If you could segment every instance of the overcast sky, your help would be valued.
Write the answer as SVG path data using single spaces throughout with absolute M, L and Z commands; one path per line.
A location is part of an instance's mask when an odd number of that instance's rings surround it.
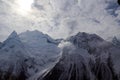
M 19 33 L 23 32 L 27 30 L 34 30 L 36 29 L 45 33 L 46 33 L 54 38 L 65 38 L 78 32 L 81 31 L 81 32 L 96 33 L 104 38 L 109 37 L 116 35 L 119 35 L 120 37 L 120 8 L 117 3 L 117 0 L 0 0 L 0 41 L 2 41 L 14 30 L 18 32 Z

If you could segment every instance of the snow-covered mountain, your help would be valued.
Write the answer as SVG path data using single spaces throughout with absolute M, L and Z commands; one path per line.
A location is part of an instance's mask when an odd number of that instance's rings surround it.
M 57 42 L 53 39 L 47 35 L 42 33 L 38 31 L 29 31 L 22 33 L 19 36 L 15 31 L 13 32 L 12 32 L 10 36 L 3 42 L 0 48 L 0 80 L 24 80 L 31 76 L 32 76 L 51 65 L 56 61 L 59 56 L 60 50 L 57 46 Z
M 99 35 L 93 34 L 88 34 L 83 32 L 82 34 L 81 32 L 74 36 L 72 36 L 65 41 L 70 42 L 72 43 L 70 44 L 74 44 L 63 48 L 63 51 L 62 56 L 58 63 L 50 70 L 45 72 L 43 75 L 38 78 L 38 80 L 119 80 L 120 70 L 119 65 L 120 67 L 120 48 L 116 47 L 111 43 L 106 41 L 98 36 Z M 73 46 L 75 47 L 70 47 Z
M 29 76 L 33 75 L 38 72 L 46 68 L 52 64 L 52 63 L 56 61 L 59 56 L 60 50 L 58 47 L 58 42 L 50 37 L 46 34 L 43 34 L 43 33 L 36 30 L 34 31 L 27 31 L 23 33 L 22 33 L 19 35 L 21 40 L 24 44 L 26 48 L 29 52 L 33 58 L 34 65 L 32 64 L 28 66 L 32 67 L 28 69 L 28 75 L 31 75 Z
M 120 80 L 120 66 L 120 47 L 116 46 L 114 42 L 118 44 L 118 40 L 114 39 L 113 42 L 108 42 L 103 39 L 97 35 L 95 34 L 89 34 L 84 32 L 80 32 L 77 34 L 66 39 L 67 40 L 59 39 L 55 40 L 46 34 L 42 34 L 44 33 L 37 31 L 27 31 L 22 33 L 18 35 L 15 31 L 11 33 L 11 34 L 4 42 L 0 44 L 0 80 Z
M 120 57 L 119 59 L 120 55 L 120 48 L 115 46 L 111 43 L 106 41 L 98 36 L 99 35 L 94 34 L 80 33 L 78 33 L 78 34 L 69 38 L 70 42 L 72 42 L 75 46 L 79 48 L 83 48 L 85 49 L 90 53 L 88 54 L 92 54 L 95 58 L 96 60 L 99 59 L 100 59 L 99 62 L 103 64 L 104 63 L 108 63 L 104 65 L 107 65 L 109 67 L 109 71 L 110 70 L 112 66 L 113 71 L 112 69 L 111 75 L 114 71 L 115 73 L 113 74 L 118 76 L 120 73 L 120 66 L 119 68 L 120 64 Z M 112 64 L 108 65 L 109 60 L 110 58 L 111 63 Z M 98 63 L 97 61 L 96 64 Z M 100 79 L 103 80 L 105 79 Z M 100 67 L 99 65 L 98 67 Z M 107 74 L 106 76 L 108 76 Z M 115 77 L 117 76 L 113 76 Z M 106 78 L 105 80 L 107 80 Z
M 25 66 L 24 61 L 28 58 L 28 54 L 29 55 L 24 47 L 23 43 L 21 42 L 19 37 L 15 31 L 6 39 L 8 40 L 5 40 L 2 44 L 0 51 L 0 80 L 14 80 L 15 78 L 15 80 L 19 79 L 17 80 L 23 79 L 23 80 L 25 79 L 25 75 L 24 70 L 25 72 L 24 68 Z

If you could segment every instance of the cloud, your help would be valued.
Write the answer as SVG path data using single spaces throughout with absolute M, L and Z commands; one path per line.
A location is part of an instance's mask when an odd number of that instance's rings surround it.
M 109 36 L 113 35 L 112 36 L 118 33 L 120 29 L 119 25 L 116 21 L 116 17 L 112 14 L 112 15 L 109 13 L 107 8 L 109 7 L 111 10 L 115 8 L 110 8 L 111 3 L 115 1 L 110 0 L 112 1 L 104 0 L 105 1 L 101 0 L 84 0 L 73 2 L 71 2 L 76 0 L 69 1 L 68 3 L 68 0 L 65 0 L 64 2 L 60 4 L 60 2 L 56 3 L 59 7 L 58 7 L 59 9 L 58 10 L 62 12 L 58 12 L 62 18 L 59 20 L 62 20 L 58 22 L 60 22 L 60 26 L 59 27 L 65 28 L 67 27 L 71 30 L 68 30 L 68 34 L 66 32 L 67 36 L 71 31 L 74 33 L 79 32 L 77 31 L 82 31 L 92 33 L 96 33 L 100 35 L 104 35 L 103 37 Z M 78 25 L 74 25 L 75 26 L 71 28 L 71 26 L 74 24 L 70 24 L 71 21 L 75 21 L 73 22 L 77 24 Z M 116 4 L 117 6 L 117 3 Z M 63 33 L 64 35 L 64 32 Z
M 72 43 L 63 41 L 57 46 L 62 49 L 65 47 L 72 47 L 73 48 L 74 47 Z
M 0 25 L 1 23 L 0 27 L 1 29 L 2 25 L 4 25 L 6 32 L 8 29 L 10 33 L 12 30 L 16 30 L 18 33 L 22 32 L 26 30 L 32 30 L 36 29 L 50 35 L 54 38 L 65 38 L 78 32 L 84 32 L 95 33 L 103 37 L 104 38 L 120 34 L 120 8 L 117 3 L 117 0 L 34 0 L 34 3 L 31 5 L 32 11 L 28 13 L 30 14 L 25 15 L 21 15 L 21 13 L 17 12 L 17 9 L 19 9 L 19 7 L 15 2 L 15 0 L 0 0 Z M 1 33 L 0 38 L 1 38 L 2 34 L 4 34 L 4 30 L 2 33 L 0 28 L 0 33 Z

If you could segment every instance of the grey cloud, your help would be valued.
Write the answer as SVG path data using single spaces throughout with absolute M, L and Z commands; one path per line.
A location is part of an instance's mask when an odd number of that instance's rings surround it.
M 48 34 L 55 38 L 65 38 L 76 33 L 80 31 L 83 32 L 96 33 L 100 35 L 105 38 L 106 37 L 112 36 L 120 34 L 120 26 L 119 22 L 120 18 L 120 8 L 117 4 L 116 1 L 118 0 L 34 0 L 34 2 L 32 5 L 32 13 L 29 13 L 31 14 L 25 16 L 17 14 L 15 10 L 14 9 L 18 8 L 16 4 L 15 5 L 14 0 L 0 0 L 1 1 L 3 1 L 0 4 L 0 24 L 4 24 L 6 28 L 6 32 L 9 28 L 10 31 L 15 30 L 19 33 L 29 29 L 30 30 L 38 29 L 38 30 Z M 4 30 L 3 32 L 0 32 L 2 34 L 4 34 Z
M 119 15 L 114 12 L 118 9 L 119 5 L 117 4 L 117 0 L 113 0 L 115 1 L 111 1 L 107 2 L 109 3 L 106 9 L 108 12 L 109 13 L 114 16 L 117 17 L 115 16 Z
M 41 5 L 36 2 L 35 2 L 32 4 L 33 8 L 37 8 L 39 10 L 44 10 L 44 6 Z

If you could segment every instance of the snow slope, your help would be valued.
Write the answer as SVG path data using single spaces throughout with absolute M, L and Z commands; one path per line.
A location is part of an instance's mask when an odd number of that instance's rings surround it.
M 21 77 L 21 79 L 24 79 L 25 74 L 23 74 L 25 64 L 24 63 L 25 59 L 27 59 L 29 54 L 27 52 L 25 48 L 24 47 L 24 46 L 20 40 L 20 39 L 16 32 L 14 31 L 8 38 L 8 39 L 4 41 L 1 47 L 0 52 L 0 75 L 1 73 L 0 78 L 2 80 L 17 79 L 19 77 Z
M 24 80 L 29 77 L 34 75 L 44 69 L 48 67 L 54 63 L 57 59 L 58 55 L 59 57 L 60 50 L 57 46 L 58 43 L 50 37 L 49 36 L 38 31 L 29 31 L 22 33 L 19 36 L 15 31 L 11 33 L 11 34 L 8 38 L 8 39 L 3 42 L 0 49 L 0 80 L 7 80 L 11 79 Z M 18 77 L 23 76 L 20 78 Z M 7 78 L 5 77 L 8 76 Z
M 46 34 L 43 34 L 43 33 L 36 30 L 34 31 L 27 31 L 23 33 L 22 33 L 19 35 L 21 40 L 24 44 L 27 49 L 31 54 L 34 60 L 33 59 L 34 63 L 34 66 L 33 64 L 29 66 L 32 66 L 33 68 L 28 69 L 29 75 L 33 75 L 38 72 L 46 68 L 45 67 L 47 68 L 47 66 L 49 66 L 54 62 L 56 61 L 59 56 L 58 55 L 60 52 L 60 50 L 57 46 L 58 43 L 53 39 Z

